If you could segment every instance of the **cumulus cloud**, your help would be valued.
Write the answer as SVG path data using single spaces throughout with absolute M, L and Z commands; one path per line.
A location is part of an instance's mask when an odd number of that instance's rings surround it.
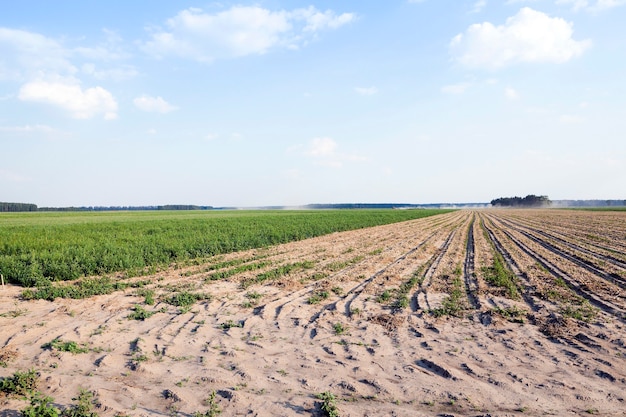
M 507 19 L 504 25 L 496 26 L 489 22 L 471 25 L 466 31 L 454 37 L 450 45 L 451 53 L 460 64 L 470 68 L 484 68 L 493 70 L 520 63 L 563 63 L 581 55 L 592 45 L 590 40 L 575 41 L 572 37 L 573 33 L 572 24 L 560 18 L 553 18 L 541 12 L 525 7 L 520 10 L 516 15 Z
M 109 120 L 117 118 L 118 105 L 111 93 L 101 87 L 97 87 L 82 89 L 80 85 L 61 81 L 50 82 L 44 81 L 32 81 L 22 86 L 17 97 L 23 101 L 30 101 L 51 104 L 70 112 L 71 117 L 78 119 L 89 119 L 101 113 L 105 119 Z
M 178 108 L 170 104 L 161 97 L 153 97 L 146 95 L 138 97 L 133 100 L 134 105 L 139 109 L 146 112 L 167 113 L 173 111 Z
M 357 87 L 353 90 L 357 93 L 363 96 L 369 96 L 377 94 L 379 90 L 375 87 L 374 86 L 370 87 Z
M 357 17 L 351 13 L 337 14 L 330 10 L 322 12 L 313 7 L 291 10 L 272 11 L 258 6 L 235 6 L 215 14 L 206 13 L 202 9 L 190 8 L 182 11 L 166 21 L 166 29 L 152 30 L 151 39 L 141 45 L 145 51 L 157 57 L 162 57 L 172 55 L 204 62 L 209 62 L 219 58 L 230 58 L 256 54 L 263 54 L 274 48 L 299 48 L 323 30 L 335 29 L 351 22 Z

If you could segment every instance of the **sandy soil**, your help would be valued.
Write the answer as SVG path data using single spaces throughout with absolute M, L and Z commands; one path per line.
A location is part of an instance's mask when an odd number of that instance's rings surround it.
M 83 300 L 25 301 L 20 299 L 21 288 L 8 285 L 0 289 L 0 360 L 8 365 L 0 370 L 0 377 L 10 376 L 17 370 L 36 369 L 40 374 L 40 390 L 54 399 L 59 408 L 71 404 L 80 387 L 95 392 L 99 416 L 189 415 L 207 410 L 206 400 L 213 391 L 223 416 L 325 416 L 316 393 L 333 392 L 340 416 L 407 416 L 626 415 L 626 313 L 624 252 L 626 215 L 549 211 L 490 211 L 461 211 L 425 219 L 343 233 L 211 259 L 202 265 L 171 268 L 149 277 L 150 285 Z M 521 297 L 508 299 L 502 289 L 485 282 L 484 268 L 492 264 L 496 252 L 502 253 L 516 276 Z M 166 302 L 171 295 L 185 291 L 209 293 L 211 301 L 198 301 L 187 312 Z M 432 310 L 442 307 L 457 284 L 462 282 L 461 314 L 435 317 Z M 85 345 L 90 352 L 76 354 L 41 348 L 56 338 Z M 0 416 L 18 416 L 26 401 L 0 394 Z M 595 313 L 589 321 L 577 320 L 562 312 L 584 299 Z M 255 263 L 257 267 L 220 280 L 206 280 L 213 273 Z M 286 265 L 295 265 L 287 275 L 259 282 L 260 275 Z M 127 318 L 136 304 L 156 314 L 142 321 Z M 400 287 L 418 276 L 419 280 L 407 290 L 408 304 L 400 306 Z M 154 290 L 156 305 L 145 305 L 141 291 Z M 513 320 L 502 314 L 503 309 L 525 312 Z

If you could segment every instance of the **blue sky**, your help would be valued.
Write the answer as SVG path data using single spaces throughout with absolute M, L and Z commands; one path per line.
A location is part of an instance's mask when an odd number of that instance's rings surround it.
M 484 202 L 502 196 L 541 194 L 554 199 L 624 199 L 626 169 L 626 0 L 410 0 L 205 2 L 167 1 L 23 0 L 0 9 L 0 201 L 30 202 L 41 206 L 186 204 L 248 206 L 354 202 Z

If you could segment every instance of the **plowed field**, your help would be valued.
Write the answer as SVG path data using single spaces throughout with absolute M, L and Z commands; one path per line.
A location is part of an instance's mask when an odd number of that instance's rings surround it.
M 277 246 L 216 257 L 206 264 L 161 272 L 153 276 L 136 278 L 139 287 L 82 300 L 25 301 L 20 298 L 21 287 L 7 286 L 0 291 L 0 359 L 0 376 L 6 377 L 18 370 L 36 369 L 40 374 L 39 390 L 54 398 L 60 408 L 71 404 L 79 388 L 95 391 L 99 416 L 190 415 L 209 408 L 205 400 L 213 393 L 222 415 L 279 416 L 326 415 L 316 394 L 332 392 L 340 416 L 626 415 L 626 212 L 595 212 L 552 210 L 465 210 L 412 221 L 335 234 Z M 27 404 L 22 399 L 0 396 L 0 416 L 13 416 Z M 75 354 L 41 346 L 54 340 L 74 341 L 89 351 Z

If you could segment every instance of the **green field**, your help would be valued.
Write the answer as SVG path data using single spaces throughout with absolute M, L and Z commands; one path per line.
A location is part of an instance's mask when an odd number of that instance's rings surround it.
M 156 211 L 134 212 L 60 212 L 0 213 L 0 272 L 6 281 L 29 287 L 52 281 L 72 280 L 80 277 L 122 272 L 129 276 L 138 275 L 154 268 L 167 266 L 175 262 L 183 262 L 241 250 L 264 247 L 313 237 L 339 231 L 345 231 L 420 218 L 444 213 L 450 210 L 311 210 L 307 211 Z

